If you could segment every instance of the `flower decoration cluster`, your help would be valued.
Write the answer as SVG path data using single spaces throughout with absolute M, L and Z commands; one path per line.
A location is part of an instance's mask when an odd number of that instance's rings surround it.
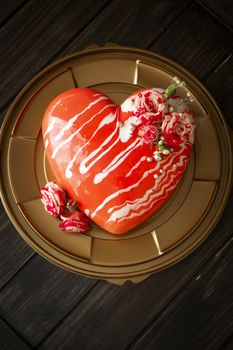
M 46 212 L 52 216 L 60 219 L 59 228 L 64 231 L 73 232 L 85 233 L 89 228 L 89 223 L 87 218 L 84 213 L 78 210 L 76 201 L 72 200 L 68 196 L 56 183 L 52 182 L 48 182 L 45 186 L 41 187 L 40 192 L 40 197 L 41 201 L 45 208 Z
M 130 130 L 130 136 L 133 136 L 134 132 L 136 131 L 143 144 L 154 146 L 156 146 L 152 157 L 147 158 L 148 162 L 153 161 L 153 157 L 156 161 L 160 161 L 165 156 L 176 150 L 183 141 L 191 141 L 194 130 L 194 122 L 191 112 L 187 109 L 179 113 L 179 105 L 189 102 L 193 102 L 193 98 L 189 90 L 187 93 L 187 98 L 184 99 L 178 98 L 176 102 L 172 105 L 169 103 L 172 96 L 174 96 L 178 87 L 184 87 L 186 84 L 175 76 L 172 83 L 164 90 L 152 89 L 140 92 L 131 98 L 131 102 L 134 107 L 132 112 L 138 119 L 137 125 L 131 123 Z

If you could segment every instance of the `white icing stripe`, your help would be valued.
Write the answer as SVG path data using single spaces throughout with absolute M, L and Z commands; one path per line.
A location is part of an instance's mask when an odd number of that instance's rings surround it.
M 45 139 L 46 135 L 50 133 L 53 129 L 55 125 L 56 119 L 57 118 L 52 116 L 50 117 L 51 121 L 45 132 L 43 136 L 44 136 Z M 55 119 L 52 119 L 53 118 Z
M 153 187 L 146 191 L 149 191 L 153 190 L 153 191 L 157 190 L 156 194 L 150 198 L 153 198 L 152 199 L 162 194 L 165 187 L 171 183 L 172 182 L 167 180 L 170 175 L 174 170 L 174 168 L 169 168 L 171 169 L 166 172 L 166 176 L 163 177 L 160 182 L 157 181 Z M 141 198 L 137 199 L 133 201 L 131 207 L 129 208 L 133 210 L 137 210 L 141 207 L 147 205 L 151 202 L 151 199 L 148 202 L 147 200 L 147 196 L 145 197 L 144 195 L 145 199 L 144 201 L 141 201 Z M 186 156 L 184 155 L 180 157 L 180 160 L 178 164 L 177 162 L 177 167 L 180 166 L 182 166 L 184 163 L 186 159 L 187 162 Z M 114 212 L 112 215 L 112 216 L 116 221 L 117 217 L 116 218 L 117 214 L 119 218 L 123 217 L 122 218 L 122 220 L 126 219 L 126 214 L 124 218 L 124 215 L 120 216 L 118 215 L 122 213 L 118 213 L 115 215 L 113 216 Z M 174 176 L 170 176 L 172 181 L 175 175 Z M 176 167 L 176 174 L 178 173 Z M 157 191 L 161 188 L 160 192 Z M 163 187 L 164 183 L 166 186 Z M 138 204 L 142 203 L 141 204 L 141 205 Z M 109 218 L 108 222 L 110 220 Z M 150 192 L 148 193 L 151 194 Z M 158 185 L 158 189 L 157 187 Z
M 98 184 L 99 183 L 105 178 L 113 171 L 122 163 L 123 163 L 126 158 L 128 157 L 131 152 L 141 145 L 141 141 L 137 141 L 139 140 L 137 138 L 134 143 L 130 145 L 127 149 L 122 152 L 116 157 L 114 159 L 109 165 L 109 166 L 100 173 L 96 174 L 94 180 L 94 184 Z
M 115 221 L 118 219 L 126 217 L 132 210 L 136 210 L 137 208 L 140 204 L 141 203 L 143 207 L 144 204 L 148 199 L 150 195 L 150 190 L 147 190 L 144 196 L 139 199 L 135 200 L 136 201 L 129 202 L 121 208 L 113 212 L 109 218 L 108 221 Z
M 156 190 L 158 185 L 159 185 L 159 181 L 157 181 L 155 185 L 156 186 L 154 186 L 146 191 L 143 197 L 137 198 L 136 200 L 129 202 L 119 210 L 115 211 L 110 217 L 108 220 L 109 221 L 115 221 L 118 219 L 122 219 L 119 221 L 121 221 L 127 218 L 127 214 L 128 214 L 132 211 L 134 211 L 140 208 L 140 207 L 144 207 L 148 205 L 150 203 L 150 199 L 148 202 L 148 200 L 151 195 L 151 190 Z
M 139 167 L 140 164 L 146 160 L 146 156 L 142 156 L 138 163 L 136 163 L 126 175 L 125 177 L 129 177 L 133 172 L 135 170 Z
M 98 206 L 94 212 L 92 214 L 92 218 L 101 210 L 102 210 L 105 205 L 113 199 L 115 198 L 122 193 L 123 193 L 127 192 L 136 187 L 150 174 L 158 170 L 162 164 L 166 163 L 168 159 L 164 160 L 159 163 L 157 163 L 156 167 L 145 172 L 143 175 L 137 182 L 130 186 L 124 189 L 122 189 L 112 194 L 106 198 L 105 199 L 102 203 L 102 204 Z M 170 166 L 174 158 L 173 155 L 170 155 L 170 162 L 165 165 Z M 180 151 L 175 155 L 177 156 L 181 153 L 183 152 L 184 148 L 184 144 L 183 144 Z
M 127 98 L 121 105 L 121 109 L 122 111 L 127 113 L 127 112 L 131 111 L 135 111 L 135 105 L 132 100 L 132 98 Z
M 180 171 L 176 171 L 176 173 L 174 174 L 171 174 L 173 172 L 173 171 L 172 167 L 167 173 L 167 176 L 163 178 L 159 185 L 157 189 L 157 192 L 153 195 L 149 201 L 143 205 L 141 206 L 147 206 L 152 200 L 158 196 L 160 197 L 160 200 L 166 197 L 168 190 L 170 191 L 177 186 L 176 185 L 175 183 L 174 186 L 170 187 L 169 188 L 170 185 L 173 181 L 175 177 L 183 172 L 183 167 Z M 188 160 L 185 155 L 184 155 L 180 157 L 180 160 L 178 164 L 177 162 L 177 167 L 185 165 L 186 162 L 186 165 Z M 148 208 L 146 209 L 148 210 L 153 206 L 154 202 L 153 202 L 151 206 Z M 170 175 L 170 173 L 171 175 L 170 181 L 169 182 L 168 178 Z M 121 221 L 125 219 L 123 217 Z M 158 189 L 159 190 L 161 191 L 158 192 Z M 138 207 L 135 209 L 139 209 Z M 146 211 L 147 210 L 143 211 L 146 212 Z M 164 192 L 165 190 L 165 194 Z
M 160 164 L 158 163 L 156 167 L 156 168 L 146 171 L 143 175 L 137 182 L 130 186 L 124 189 L 122 189 L 112 194 L 105 199 L 101 205 L 96 208 L 95 212 L 92 213 L 92 218 L 110 201 L 115 198 L 122 193 L 123 193 L 127 192 L 136 187 L 151 173 L 155 171 L 159 168 Z
M 131 215 L 126 218 L 121 218 L 118 222 L 122 221 L 126 219 L 130 219 L 132 218 L 143 214 L 150 210 L 153 206 L 154 205 L 154 201 L 152 201 L 151 205 L 145 209 L 144 210 L 140 210 L 140 212 L 136 213 L 132 213 Z M 162 195 L 164 196 L 160 196 L 160 200 L 165 198 L 167 195 L 167 193 L 172 191 L 176 186 L 176 184 L 175 184 L 172 186 L 170 186 L 170 183 L 165 184 L 165 185 L 160 192 L 162 194 L 164 190 L 166 192 Z M 152 197 L 150 201 L 154 199 L 157 195 L 160 195 L 160 193 L 158 193 Z M 171 177 L 171 181 L 169 182 L 172 182 L 175 176 L 176 176 L 175 174 Z M 178 171 L 178 175 L 182 173 L 182 169 L 179 173 Z M 147 205 L 149 204 L 148 202 Z
M 70 162 L 69 162 L 65 172 L 66 178 L 70 178 L 72 177 L 72 173 L 71 170 L 76 160 L 78 155 L 94 138 L 101 128 L 108 124 L 109 124 L 114 121 L 116 117 L 116 113 L 111 113 L 105 117 L 100 123 L 98 127 L 89 140 L 81 147 L 78 150 Z
M 120 137 L 121 142 L 125 143 L 126 142 L 131 138 L 131 124 L 136 125 L 140 124 L 141 121 L 140 120 L 138 117 L 132 116 L 133 117 L 128 118 L 119 129 Z
M 108 221 L 115 221 L 119 218 L 118 222 L 134 218 L 135 217 L 143 214 L 150 210 L 153 206 L 154 205 L 154 201 L 153 201 L 156 197 L 160 196 L 160 200 L 166 197 L 168 191 L 167 190 L 171 191 L 172 189 L 176 187 L 176 183 L 172 186 L 170 186 L 170 184 L 173 180 L 176 175 L 177 177 L 177 173 L 172 176 L 171 177 L 171 181 L 167 182 L 165 180 L 165 183 L 160 190 L 150 197 L 149 201 L 145 201 L 140 205 L 138 205 L 134 208 L 129 208 L 129 209 L 126 215 L 120 215 L 123 213 L 117 213 L 114 215 L 112 214 Z M 128 216 L 127 215 L 131 209 L 131 211 L 138 210 L 139 208 L 147 206 L 151 203 L 152 204 L 148 207 L 142 210 L 140 209 L 140 212 L 132 213 Z M 182 172 L 182 171 L 178 173 L 178 174 Z M 148 192 L 150 191 L 149 189 Z
M 116 162 L 130 150 L 138 143 L 139 143 L 138 137 L 136 140 L 125 149 L 113 159 L 113 160 L 103 171 L 103 172 L 108 171 L 108 169 L 112 167 Z
M 108 144 L 113 137 L 114 137 L 118 130 L 118 127 L 117 124 L 115 129 L 109 136 L 98 148 L 89 154 L 89 156 L 82 161 L 79 168 L 80 173 L 83 174 L 87 173 L 92 166 L 102 157 L 107 153 L 117 144 L 119 140 L 119 135 L 118 137 L 109 148 L 107 148 L 104 152 L 100 153 L 98 157 L 93 160 L 87 167 L 86 164 L 87 163 L 98 154 L 102 150 L 104 146 Z
M 63 135 L 66 130 L 70 129 L 74 122 L 82 115 L 94 105 L 101 101 L 102 100 L 108 100 L 108 97 L 104 96 L 100 96 L 99 98 L 88 104 L 88 106 L 79 113 L 73 116 L 60 131 L 56 137 L 55 140 L 59 140 Z
M 64 140 L 60 143 L 58 145 L 54 150 L 51 157 L 52 157 L 53 160 L 56 156 L 58 152 L 65 144 L 70 143 L 73 138 L 88 124 L 95 118 L 100 114 L 106 109 L 115 105 L 109 104 L 104 107 L 97 113 L 92 116 L 89 120 L 82 124 L 80 128 L 79 128 L 66 139 Z
M 52 115 L 54 111 L 57 107 L 57 106 L 61 104 L 62 106 L 62 103 L 60 99 L 56 101 L 52 106 L 50 110 L 50 112 Z
M 139 211 L 141 212 L 131 213 L 129 216 L 120 218 L 118 221 L 119 222 L 121 222 L 127 219 L 130 219 L 135 217 L 140 216 L 147 212 L 153 207 L 154 203 L 154 201 L 153 201 L 150 206 L 142 210 Z M 172 190 L 176 185 L 173 186 L 168 189 Z M 153 199 L 157 196 L 151 196 L 151 199 Z M 170 185 L 168 183 L 168 185 L 166 187 Z M 159 199 L 163 198 L 165 197 L 162 197 Z M 148 201 L 147 206 L 149 203 Z
M 142 197 L 137 198 L 131 201 L 126 201 L 122 204 L 117 206 L 115 206 L 111 208 L 107 211 L 110 215 L 111 212 L 113 212 L 113 210 L 122 208 L 127 205 L 129 204 L 133 205 L 134 203 L 135 205 L 139 203 L 143 203 L 145 199 L 146 201 L 148 197 L 150 193 L 151 188 L 152 189 L 155 189 L 159 184 L 161 180 L 160 178 L 159 178 L 156 183 L 155 186 L 154 186 L 146 191 L 144 196 Z M 144 199 L 143 201 L 141 200 Z M 147 195 L 148 193 L 148 196 Z

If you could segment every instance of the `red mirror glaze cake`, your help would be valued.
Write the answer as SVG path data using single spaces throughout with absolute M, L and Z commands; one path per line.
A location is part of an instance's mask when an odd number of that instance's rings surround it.
M 97 224 L 109 232 L 116 234 L 123 234 L 138 225 L 158 210 L 165 201 L 169 198 L 183 175 L 187 165 L 193 145 L 195 124 L 194 119 L 186 101 L 177 96 L 173 95 L 180 82 L 176 78 L 175 82 L 166 89 L 150 88 L 136 92 L 127 98 L 121 105 L 117 106 L 110 98 L 98 91 L 86 88 L 76 88 L 62 93 L 51 102 L 44 115 L 42 127 L 45 148 L 47 157 L 58 184 L 73 200 L 77 201 L 78 208 Z

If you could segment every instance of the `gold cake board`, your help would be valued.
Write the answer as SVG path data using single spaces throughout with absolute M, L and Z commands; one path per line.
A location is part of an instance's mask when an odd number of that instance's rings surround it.
M 164 57 L 145 50 L 114 45 L 107 45 L 103 47 L 92 47 L 64 58 L 47 67 L 25 86 L 10 107 L 1 130 L 1 199 L 10 218 L 19 233 L 30 246 L 47 259 L 61 267 L 86 276 L 105 279 L 117 284 L 123 284 L 127 279 L 138 283 L 153 273 L 168 267 L 185 257 L 204 241 L 220 218 L 230 192 L 232 180 L 232 151 L 229 131 L 222 114 L 212 97 L 202 84 L 191 74 L 179 65 Z M 158 212 L 145 222 L 125 235 L 118 236 L 110 234 L 95 225 L 86 235 L 64 232 L 58 229 L 58 220 L 45 213 L 39 198 L 39 188 L 54 178 L 45 158 L 41 129 L 42 116 L 48 104 L 61 92 L 76 87 L 91 87 L 103 92 L 119 104 L 131 93 L 145 87 L 167 87 L 175 75 L 186 82 L 186 87 L 178 91 L 181 96 L 185 96 L 188 89 L 193 95 L 195 100 L 191 107 L 193 113 L 197 118 L 197 125 L 194 149 L 185 175 L 172 196 Z

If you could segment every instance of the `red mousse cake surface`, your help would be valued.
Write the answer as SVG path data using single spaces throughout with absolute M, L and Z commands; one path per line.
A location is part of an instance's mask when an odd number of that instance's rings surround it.
M 128 97 L 121 105 L 117 105 L 108 97 L 102 93 L 92 89 L 84 88 L 76 88 L 62 93 L 51 102 L 44 115 L 42 127 L 44 143 L 48 160 L 57 182 L 68 195 L 77 202 L 79 209 L 94 222 L 109 232 L 116 234 L 123 234 L 138 225 L 157 211 L 170 196 L 182 177 L 190 156 L 194 140 L 195 122 L 187 103 L 178 96 L 169 96 L 169 91 L 157 88 L 150 88 L 139 91 Z

